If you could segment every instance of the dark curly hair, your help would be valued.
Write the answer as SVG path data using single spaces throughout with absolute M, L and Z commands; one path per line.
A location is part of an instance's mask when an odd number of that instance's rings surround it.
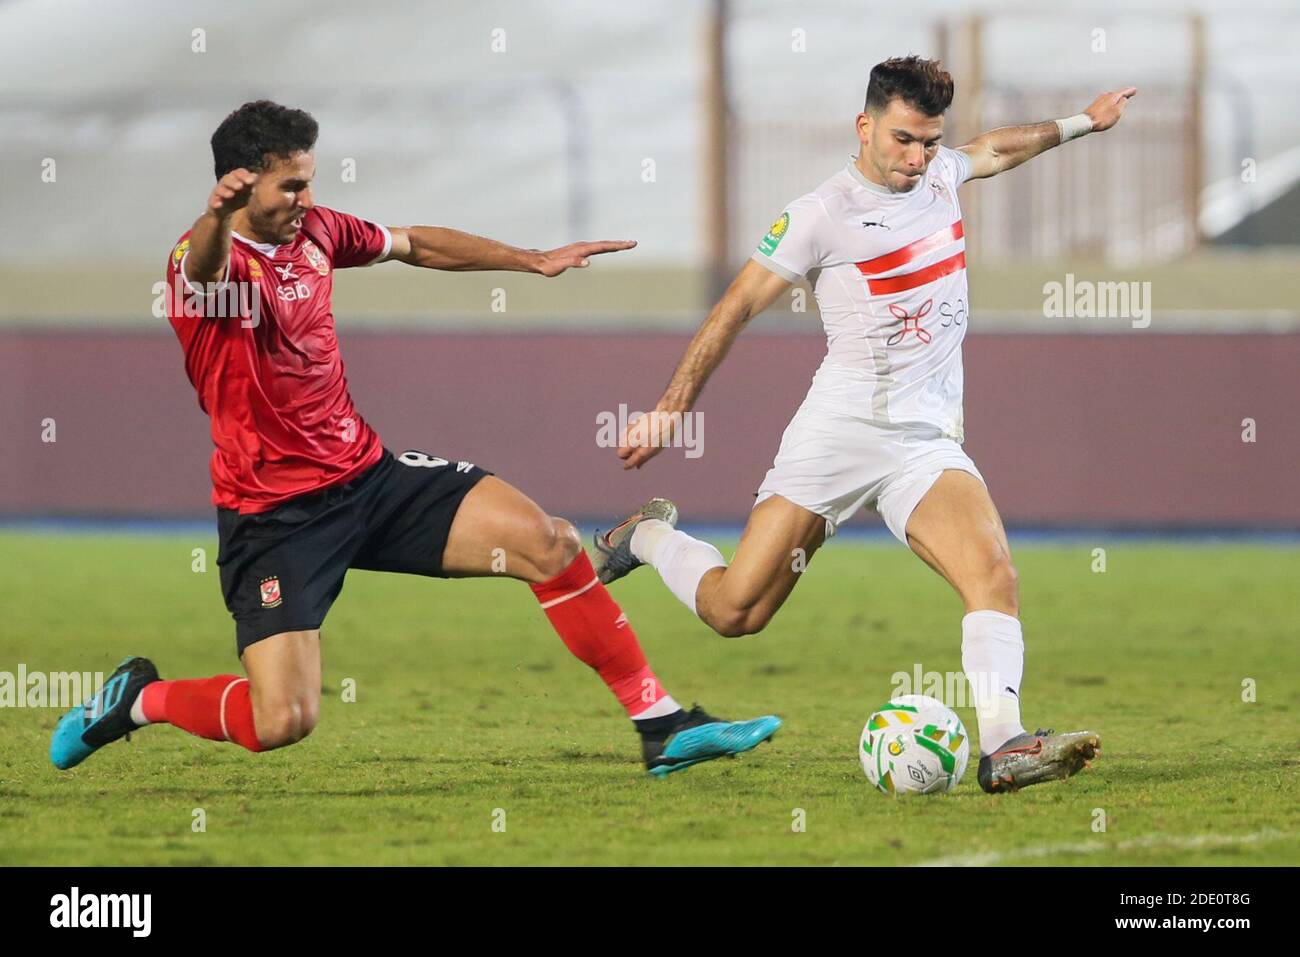
M 211 137 L 216 179 L 235 169 L 244 168 L 257 172 L 266 168 L 268 157 L 284 158 L 295 152 L 312 150 L 318 136 L 318 122 L 305 111 L 282 106 L 266 99 L 245 103 L 226 117 Z
M 951 75 L 945 71 L 939 60 L 927 60 L 915 55 L 901 58 L 891 58 L 875 65 L 870 74 L 864 111 L 878 114 L 887 108 L 892 99 L 898 98 L 928 116 L 940 116 L 950 107 L 954 92 L 954 84 Z

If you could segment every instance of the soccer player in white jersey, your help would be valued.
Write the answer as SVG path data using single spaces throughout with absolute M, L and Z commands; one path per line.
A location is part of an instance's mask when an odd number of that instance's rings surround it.
M 673 594 L 719 634 L 732 637 L 758 633 L 786 600 L 811 555 L 838 526 L 867 504 L 879 511 L 890 531 L 951 584 L 964 603 L 962 662 L 975 696 L 980 742 L 979 783 L 991 793 L 1073 775 L 1096 754 L 1100 739 L 1092 732 L 1025 732 L 1019 700 L 1024 651 L 1015 571 L 1000 516 L 974 463 L 963 450 L 961 345 L 971 316 L 958 189 L 968 180 L 994 177 L 1069 139 L 1115 126 L 1135 88 L 1101 94 L 1084 112 L 1065 119 L 991 130 L 956 150 L 940 144 L 954 83 L 938 62 L 912 56 L 880 62 L 871 72 L 864 110 L 856 119 L 860 151 L 844 168 L 785 209 L 693 338 L 655 410 L 630 426 L 617 451 L 626 468 L 639 468 L 665 446 L 742 329 L 802 277 L 811 282 L 828 338 L 828 353 L 780 444 L 730 566 L 715 547 L 675 529 L 676 507 L 658 498 L 596 540 L 600 580 L 610 583 L 644 562 L 656 568 Z

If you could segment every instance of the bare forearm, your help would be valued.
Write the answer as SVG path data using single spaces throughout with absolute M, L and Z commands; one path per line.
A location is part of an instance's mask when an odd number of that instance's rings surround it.
M 752 260 L 745 265 L 694 335 L 654 412 L 628 427 L 620 439 L 618 454 L 624 469 L 640 468 L 664 447 L 664 439 L 671 438 L 675 413 L 691 412 L 708 379 L 721 363 L 737 337 L 752 317 L 757 316 L 790 287 L 790 281 Z
M 973 140 L 965 150 L 971 154 L 980 154 L 984 162 L 977 165 L 985 175 L 993 175 L 1009 170 L 1042 153 L 1061 144 L 1060 131 L 1054 120 L 1034 124 L 999 128 L 985 133 Z
M 673 375 L 658 406 L 661 410 L 686 412 L 693 408 L 708 379 L 722 362 L 735 340 L 751 317 L 743 305 L 724 297 L 714 308 L 694 336 Z
M 970 158 L 973 179 L 985 178 L 1013 168 L 1065 141 L 1090 133 L 1107 131 L 1119 121 L 1128 103 L 1138 93 L 1135 86 L 1101 94 L 1082 113 L 1061 119 L 1024 126 L 1005 127 L 987 132 L 960 149 Z
M 190 244 L 185 263 L 185 277 L 198 285 L 219 282 L 224 279 L 230 254 L 231 242 L 231 229 L 230 218 L 209 210 L 199 217 L 192 228 L 189 238 Z
M 230 257 L 232 222 L 234 216 L 247 204 L 259 175 L 243 168 L 237 168 L 219 178 L 208 198 L 206 211 L 194 222 L 189 238 L 189 249 L 184 264 L 185 277 L 195 284 L 215 283 L 224 280 Z
M 660 410 L 685 412 L 692 409 L 710 376 L 722 362 L 734 341 L 753 317 L 761 313 L 790 288 L 790 281 L 751 260 L 745 265 L 697 331 L 672 377 L 658 406 Z
M 496 270 L 527 272 L 539 272 L 542 254 L 537 251 L 518 248 L 483 237 L 444 227 L 416 226 L 406 228 L 410 241 L 410 253 L 400 258 L 409 264 L 433 269 L 457 271 Z

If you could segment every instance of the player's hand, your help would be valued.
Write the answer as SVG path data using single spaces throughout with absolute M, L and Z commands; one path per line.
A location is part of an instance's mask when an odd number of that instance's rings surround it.
M 623 241 L 600 241 L 575 243 L 540 253 L 537 270 L 541 274 L 548 277 L 558 276 L 570 268 L 587 268 L 591 256 L 631 249 L 637 245 L 635 241 Z
M 1137 87 L 1128 87 L 1119 91 L 1103 93 L 1084 111 L 1091 119 L 1093 123 L 1093 132 L 1098 132 L 1110 129 L 1119 121 L 1129 100 L 1137 93 Z
M 258 175 L 242 167 L 228 173 L 220 179 L 212 191 L 208 201 L 208 211 L 223 217 L 228 216 L 247 204 L 251 196 L 253 185 L 258 181 Z
M 676 430 L 682 421 L 681 413 L 673 414 L 663 409 L 657 409 L 629 423 L 620 439 L 617 455 L 623 462 L 623 470 L 638 469 L 665 448 L 671 445 Z

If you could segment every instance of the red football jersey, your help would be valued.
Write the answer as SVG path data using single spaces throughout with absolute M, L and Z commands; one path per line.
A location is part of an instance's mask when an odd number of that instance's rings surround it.
M 188 231 L 175 246 L 168 263 L 166 300 L 169 319 L 183 347 L 187 375 L 197 391 L 200 406 L 209 417 L 215 449 L 210 462 L 214 505 L 247 514 L 266 511 L 291 498 L 348 481 L 380 459 L 383 450 L 377 434 L 358 414 L 349 393 L 335 332 L 331 303 L 333 269 L 369 265 L 387 254 L 392 240 L 386 228 L 318 205 L 307 213 L 293 242 L 275 247 L 233 235 L 227 279 L 201 297 L 186 281 L 182 271 L 189 245 Z

